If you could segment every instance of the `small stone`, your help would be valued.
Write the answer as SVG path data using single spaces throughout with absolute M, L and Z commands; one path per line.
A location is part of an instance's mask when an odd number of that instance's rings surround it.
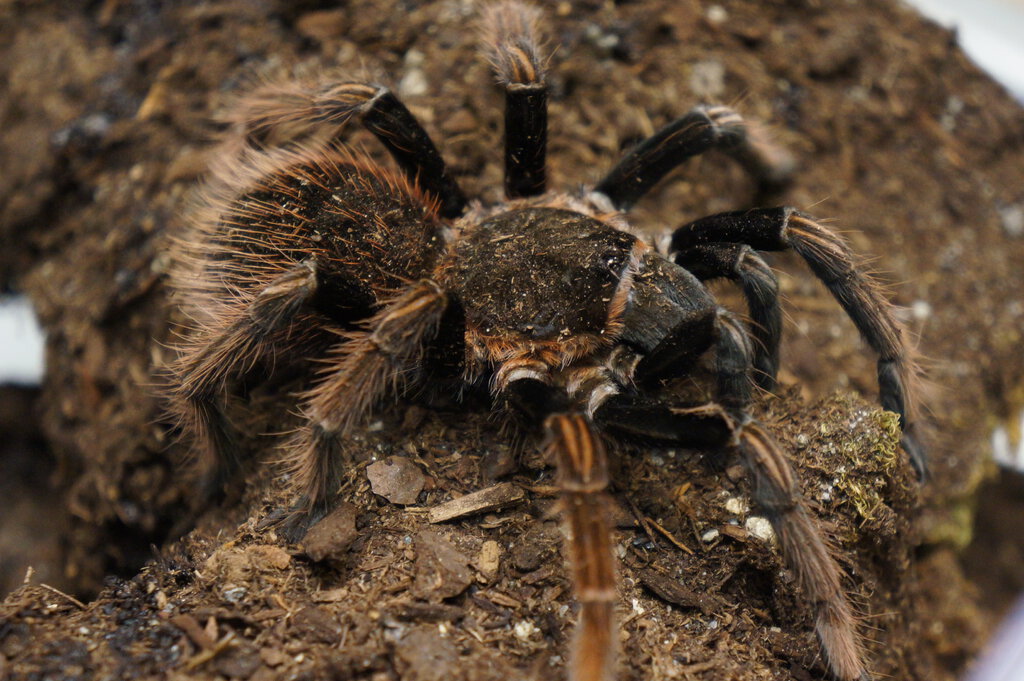
M 406 73 L 401 79 L 397 88 L 399 94 L 404 98 L 409 98 L 424 95 L 429 91 L 429 88 L 425 73 L 421 68 L 414 68 L 406 72 Z
M 1014 237 L 1019 237 L 1024 235 L 1024 205 L 1018 204 L 1013 204 L 1007 206 L 999 207 L 998 212 L 1000 216 L 1003 228 L 1007 235 Z
M 745 501 L 737 497 L 730 497 L 725 501 L 724 506 L 725 510 L 732 514 L 739 516 L 746 514 L 748 512 L 749 508 Z
M 397 456 L 391 456 L 384 460 L 373 463 L 367 469 L 367 475 L 373 492 L 383 497 L 392 503 L 402 505 L 414 504 L 426 483 L 426 477 L 415 462 L 408 458 Z
M 702 542 L 706 543 L 710 543 L 714 541 L 719 538 L 720 534 L 719 529 L 712 528 L 705 532 L 701 537 Z
M 526 619 L 515 624 L 513 628 L 514 634 L 518 639 L 524 642 L 528 641 L 534 635 L 539 632 L 539 629 L 531 622 Z
M 225 600 L 231 603 L 237 603 L 242 601 L 246 598 L 247 590 L 245 587 L 237 586 L 231 586 L 223 590 L 222 594 Z
M 775 543 L 775 532 L 769 520 L 763 517 L 757 516 L 751 516 L 746 521 L 744 527 L 750 535 L 767 543 Z
M 725 91 L 725 81 L 726 71 L 725 66 L 720 60 L 710 59 L 693 64 L 690 71 L 689 84 L 690 89 L 694 96 L 701 99 L 719 99 Z
M 492 580 L 497 576 L 500 565 L 501 549 L 500 545 L 494 540 L 489 540 L 484 542 L 476 559 L 475 566 L 484 578 L 488 581 Z
M 725 23 L 729 18 L 727 10 L 720 5 L 715 4 L 708 7 L 705 13 L 706 18 L 711 24 L 718 25 Z

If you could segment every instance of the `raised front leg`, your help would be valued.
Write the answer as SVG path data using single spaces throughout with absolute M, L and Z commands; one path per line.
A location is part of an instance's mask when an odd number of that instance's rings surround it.
M 620 210 L 628 210 L 668 173 L 689 159 L 713 148 L 733 158 L 753 176 L 759 187 L 759 194 L 772 193 L 785 185 L 793 171 L 793 161 L 787 154 L 766 141 L 765 136 L 750 128 L 737 113 L 727 106 L 698 107 L 666 125 L 627 153 L 615 167 L 594 187 L 595 191 L 608 197 L 614 207 Z

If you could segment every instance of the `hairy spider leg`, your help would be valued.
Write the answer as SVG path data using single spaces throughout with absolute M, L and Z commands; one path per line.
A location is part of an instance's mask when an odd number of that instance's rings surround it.
M 539 9 L 515 1 L 491 4 L 483 10 L 481 21 L 483 49 L 495 72 L 498 82 L 505 91 L 505 193 L 508 198 L 519 198 L 544 194 L 546 187 L 547 102 L 548 90 L 545 78 L 545 66 L 538 39 Z
M 738 432 L 740 457 L 752 480 L 754 499 L 775 530 L 783 556 L 794 573 L 805 598 L 813 604 L 816 611 L 815 630 L 828 664 L 834 675 L 842 681 L 860 681 L 868 678 L 862 659 L 862 645 L 856 632 L 854 614 L 842 585 L 842 573 L 835 559 L 832 548 L 819 527 L 805 509 L 798 482 L 790 465 L 774 440 L 758 423 L 748 422 Z
M 408 288 L 367 321 L 367 330 L 352 333 L 330 350 L 320 383 L 302 396 L 302 411 L 307 421 L 291 444 L 286 463 L 300 498 L 293 509 L 294 522 L 310 524 L 323 515 L 329 507 L 330 497 L 336 490 L 344 460 L 341 441 L 344 435 L 361 422 L 384 397 L 397 394 L 410 377 L 410 372 L 420 364 L 428 345 L 435 336 L 447 305 L 447 298 L 443 290 L 431 280 L 422 280 Z
M 603 430 L 626 439 L 738 453 L 752 480 L 753 499 L 772 524 L 779 539 L 783 557 L 795 574 L 805 596 L 816 611 L 816 632 L 832 672 L 843 681 L 854 681 L 866 677 L 852 609 L 841 584 L 841 571 L 821 530 L 805 510 L 797 481 L 790 465 L 772 438 L 747 414 L 751 391 L 738 380 L 750 372 L 752 355 L 745 329 L 725 311 L 716 314 L 716 362 L 719 374 L 717 403 L 682 408 L 630 393 L 616 394 L 604 401 L 593 415 L 594 422 Z M 617 357 L 615 363 L 620 384 L 630 384 L 629 370 L 640 365 L 635 358 Z
M 381 141 L 408 179 L 440 202 L 440 214 L 448 219 L 462 215 L 467 202 L 466 197 L 428 134 L 407 107 L 385 86 L 359 82 L 310 84 L 286 83 L 264 86 L 246 97 L 241 104 L 238 122 L 251 139 L 283 124 L 314 123 L 341 125 L 353 117 L 358 117 L 362 124 Z
M 768 145 L 761 135 L 751 135 L 748 126 L 736 112 L 725 106 L 696 108 L 666 125 L 633 148 L 593 187 L 595 191 L 608 197 L 615 208 L 626 212 L 668 173 L 690 158 L 712 149 L 720 150 L 737 160 L 757 181 L 763 190 L 782 186 L 792 171 L 792 161 L 784 158 L 782 152 Z
M 611 501 L 605 491 L 609 482 L 607 454 L 600 436 L 585 416 L 579 413 L 552 414 L 546 421 L 549 454 L 557 464 L 561 501 L 560 507 L 567 536 L 567 551 L 572 572 L 575 597 L 580 606 L 579 622 L 572 643 L 570 661 L 570 680 L 575 681 L 611 681 L 617 646 L 614 605 L 617 600 L 615 561 L 611 543 L 612 529 L 609 514 Z
M 600 401 L 618 390 L 603 367 L 586 365 L 566 369 L 559 378 L 565 381 L 565 389 L 555 386 L 552 367 L 525 355 L 504 361 L 496 371 L 493 387 L 506 406 L 523 418 L 545 423 L 547 437 L 547 453 L 556 464 L 561 500 L 560 508 L 566 532 L 564 552 L 570 564 L 575 597 L 580 606 L 579 620 L 569 651 L 569 681 L 612 681 L 616 646 L 616 628 L 614 618 L 614 604 L 617 599 L 614 555 L 611 544 L 610 502 L 605 491 L 609 480 L 606 450 L 588 415 L 576 410 L 581 404 L 589 414 Z
M 782 329 L 782 315 L 778 294 L 778 281 L 773 271 L 758 253 L 745 244 L 727 243 L 710 243 L 691 247 L 674 254 L 674 262 L 688 270 L 703 282 L 718 278 L 728 278 L 740 287 L 746 300 L 750 322 L 750 331 L 754 344 L 753 366 L 755 383 L 761 388 L 769 392 L 775 389 L 779 360 L 779 351 Z
M 195 433 L 196 443 L 194 450 L 203 499 L 208 499 L 219 493 L 224 483 L 232 477 L 240 465 L 235 447 L 236 434 L 224 415 L 224 395 L 228 383 L 245 377 L 257 363 L 276 352 L 293 350 L 299 339 L 299 334 L 282 335 L 313 297 L 317 289 L 317 272 L 312 261 L 307 260 L 296 264 L 267 283 L 248 304 L 240 307 L 234 315 L 203 328 L 191 339 L 172 369 L 178 379 L 177 386 L 171 396 L 171 408 L 185 431 Z
M 883 294 L 877 282 L 862 271 L 845 242 L 837 235 L 819 224 L 811 217 L 790 207 L 780 207 L 724 213 L 709 216 L 680 227 L 673 233 L 671 248 L 679 253 L 704 244 L 726 242 L 747 244 L 758 250 L 779 251 L 791 248 L 799 254 L 844 309 L 866 341 L 878 355 L 877 371 L 882 407 L 899 415 L 903 432 L 902 443 L 919 475 L 924 476 L 927 470 L 926 453 L 914 435 L 915 407 L 913 389 L 917 370 L 905 340 L 905 331 L 895 317 L 892 305 Z

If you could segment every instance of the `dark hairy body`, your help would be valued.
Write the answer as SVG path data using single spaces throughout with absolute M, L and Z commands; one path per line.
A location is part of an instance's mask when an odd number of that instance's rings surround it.
M 207 498 L 236 476 L 235 434 L 224 413 L 224 397 L 263 361 L 317 361 L 320 371 L 300 398 L 305 422 L 290 442 L 287 457 L 296 499 L 284 527 L 294 538 L 330 508 L 345 462 L 345 438 L 383 398 L 425 381 L 487 388 L 495 410 L 528 434 L 542 432 L 559 472 L 580 621 L 570 674 L 575 679 L 610 679 L 614 654 L 615 571 L 606 511 L 607 464 L 604 438 L 668 445 L 709 447 L 741 459 L 753 484 L 755 500 L 774 525 L 784 555 L 816 613 L 817 634 L 834 676 L 848 681 L 866 676 L 854 619 L 831 548 L 806 510 L 786 456 L 748 412 L 755 387 L 774 388 L 782 321 L 775 276 L 756 251 L 794 249 L 826 284 L 877 354 L 882 405 L 899 414 L 910 459 L 923 471 L 924 457 L 912 434 L 914 365 L 891 307 L 840 238 L 794 208 L 770 208 L 714 215 L 675 229 L 665 254 L 632 229 L 623 214 L 673 167 L 711 148 L 730 154 L 766 185 L 783 175 L 771 152 L 734 111 L 723 107 L 699 108 L 673 121 L 631 151 L 593 187 L 569 194 L 547 189 L 545 171 L 547 89 L 536 34 L 537 12 L 509 1 L 485 9 L 486 48 L 506 94 L 506 201 L 491 207 L 467 201 L 429 138 L 407 109 L 386 88 L 362 83 L 292 83 L 262 88 L 238 105 L 233 136 L 197 210 L 192 228 L 178 243 L 175 285 L 192 322 L 175 368 L 172 408 L 194 444 Z M 396 174 L 333 142 L 267 148 L 260 139 L 283 124 L 336 128 L 356 118 L 386 146 L 402 171 Z M 662 396 L 664 382 L 693 374 L 703 355 L 713 354 L 713 402 L 678 405 Z M 703 282 L 723 277 L 735 280 L 748 300 L 749 326 L 718 304 Z

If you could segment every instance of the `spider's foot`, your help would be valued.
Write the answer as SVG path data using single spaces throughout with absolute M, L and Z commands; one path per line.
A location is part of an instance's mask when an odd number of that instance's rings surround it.
M 258 523 L 257 528 L 261 530 L 273 528 L 278 535 L 285 541 L 292 544 L 296 544 L 302 541 L 311 527 L 328 514 L 329 509 L 324 505 L 316 505 L 311 508 L 305 499 L 300 499 L 288 508 L 279 507 L 274 509 L 269 513 Z

